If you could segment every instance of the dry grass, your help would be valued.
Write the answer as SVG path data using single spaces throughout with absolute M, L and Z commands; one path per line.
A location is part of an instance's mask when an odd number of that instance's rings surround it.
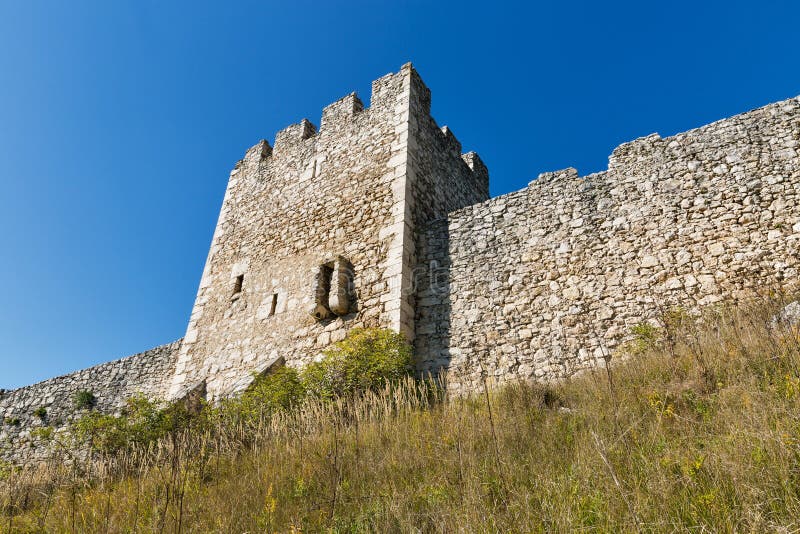
M 606 373 L 603 369 L 554 386 L 514 385 L 472 399 L 433 399 L 425 387 L 412 383 L 363 398 L 329 404 L 309 403 L 297 412 L 264 418 L 256 431 L 219 422 L 206 430 L 180 434 L 147 450 L 133 452 L 117 460 L 67 466 L 60 461 L 33 471 L 12 473 L 2 483 L 3 530 L 15 532 L 474 532 L 600 531 L 797 532 L 800 528 L 800 339 L 792 329 L 768 323 L 777 303 L 761 303 L 708 315 L 700 328 L 674 323 L 669 335 L 638 345 L 638 356 Z

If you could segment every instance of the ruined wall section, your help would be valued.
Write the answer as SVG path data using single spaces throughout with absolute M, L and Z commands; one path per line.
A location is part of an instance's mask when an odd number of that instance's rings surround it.
M 482 373 L 491 381 L 562 378 L 597 364 L 626 338 L 632 326 L 655 317 L 661 307 L 681 306 L 692 309 L 771 288 L 796 288 L 800 244 L 800 99 L 790 99 L 665 139 L 652 135 L 621 146 L 611 154 L 608 171 L 579 178 L 575 169 L 543 174 L 526 189 L 451 213 L 447 219 L 430 224 L 422 236 L 419 261 L 436 262 L 442 267 L 431 277 L 421 277 L 417 295 L 416 346 L 421 371 L 450 368 L 454 389 L 473 390 L 480 387 Z
M 93 408 L 107 414 L 118 412 L 129 398 L 140 393 L 150 399 L 163 399 L 167 391 L 181 341 L 179 340 L 141 353 L 21 388 L 0 393 L 0 459 L 21 463 L 44 457 L 50 451 L 46 442 L 36 437 L 36 429 L 50 427 L 55 431 L 64 430 L 70 421 L 83 415 L 85 411 L 79 410 L 75 403 L 75 395 L 81 391 L 91 392 L 96 400 Z
M 462 146 L 451 130 L 446 126 L 440 128 L 430 113 L 431 93 L 417 73 L 413 70 L 409 78 L 410 90 L 408 129 L 408 151 L 405 173 L 405 215 L 406 237 L 403 248 L 404 256 L 402 264 L 405 278 L 400 302 L 405 316 L 409 320 L 401 325 L 400 330 L 410 339 L 414 338 L 414 313 L 417 278 L 426 275 L 430 266 L 419 262 L 416 252 L 420 235 L 419 229 L 431 221 L 444 217 L 449 212 L 487 200 L 489 196 L 489 183 L 488 170 L 475 152 L 462 154 Z
M 373 83 L 370 108 L 365 109 L 354 93 L 325 108 L 319 132 L 307 120 L 277 133 L 273 149 L 265 141 L 252 148 L 232 172 L 169 396 L 178 398 L 204 381 L 211 400 L 240 390 L 252 380 L 252 373 L 262 372 L 279 359 L 295 367 L 306 363 L 354 327 L 398 327 L 403 321 L 397 288 L 402 270 L 402 246 L 407 237 L 405 201 L 405 171 L 408 148 L 408 103 L 411 97 L 411 65 L 404 66 L 399 73 L 386 75 Z M 321 266 L 334 262 L 341 255 L 352 267 L 352 300 L 348 314 L 318 319 L 312 316 Z

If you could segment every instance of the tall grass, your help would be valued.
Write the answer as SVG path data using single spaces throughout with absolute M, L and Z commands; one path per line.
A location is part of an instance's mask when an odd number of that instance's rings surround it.
M 800 335 L 787 325 L 770 322 L 778 304 L 766 302 L 711 311 L 698 323 L 676 314 L 655 332 L 644 327 L 628 348 L 635 357 L 554 385 L 516 384 L 468 398 L 452 398 L 429 384 L 410 381 L 361 396 L 327 402 L 310 399 L 294 410 L 265 414 L 253 425 L 221 419 L 112 458 L 65 462 L 59 459 L 35 469 L 5 473 L 2 487 L 3 530 L 14 532 L 552 532 L 583 531 L 616 532 L 791 532 L 800 530 Z

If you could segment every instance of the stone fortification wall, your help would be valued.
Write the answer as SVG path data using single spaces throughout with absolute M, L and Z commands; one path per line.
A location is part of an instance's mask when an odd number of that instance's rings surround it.
M 407 158 L 405 164 L 405 186 L 404 197 L 407 215 L 404 219 L 404 239 L 402 248 L 403 260 L 397 264 L 404 270 L 399 292 L 403 319 L 399 329 L 410 339 L 414 338 L 415 279 L 419 274 L 416 269 L 418 264 L 417 249 L 419 245 L 420 231 L 426 224 L 462 207 L 485 201 L 489 198 L 489 177 L 487 168 L 475 152 L 462 153 L 462 145 L 448 126 L 439 127 L 430 113 L 431 93 L 414 71 L 411 78 L 412 90 L 409 111 Z
M 410 64 L 373 82 L 369 109 L 353 93 L 323 109 L 319 131 L 307 120 L 280 131 L 272 148 L 265 140 L 249 150 L 232 172 L 170 391 L 170 398 L 178 398 L 204 383 L 210 400 L 241 391 L 258 374 L 280 360 L 291 366 L 304 365 L 353 327 L 389 327 L 413 335 L 413 289 L 410 285 L 417 213 L 424 211 L 423 219 L 443 216 L 449 211 L 486 198 L 486 175 L 474 172 L 455 150 L 455 138 L 438 128 L 429 116 L 430 93 Z M 415 154 L 449 144 L 445 164 L 434 167 Z M 458 186 L 459 194 L 453 184 L 462 180 L 479 182 Z M 467 161 L 479 161 L 476 156 L 468 155 Z M 422 162 L 413 170 L 412 160 Z
M 137 394 L 142 394 L 151 399 L 163 399 L 174 370 L 175 359 L 181 342 L 179 340 L 138 354 L 51 379 L 18 389 L 0 393 L 0 458 L 16 462 L 28 461 L 46 455 L 49 450 L 42 441 L 36 438 L 36 428 L 52 427 L 55 431 L 62 430 L 74 417 L 79 417 L 84 413 L 76 406 L 75 399 L 77 392 L 89 391 L 95 398 L 94 408 L 105 413 L 114 413 L 121 409 L 127 400 Z
M 232 172 L 169 396 L 178 398 L 205 381 L 209 397 L 218 398 L 246 386 L 253 374 L 264 371 L 281 358 L 291 365 L 303 365 L 328 344 L 344 338 L 347 327 L 387 325 L 387 286 L 382 274 L 392 236 L 380 231 L 393 222 L 391 210 L 394 203 L 390 162 L 395 140 L 395 110 L 404 81 L 398 76 L 389 76 L 373 84 L 372 106 L 366 110 L 354 93 L 325 108 L 319 132 L 307 119 L 276 133 L 273 149 L 265 140 L 250 149 Z M 346 314 L 314 318 L 316 283 L 321 266 L 341 255 L 352 265 L 355 298 Z
M 628 334 L 632 326 L 656 316 L 660 307 L 681 306 L 692 309 L 759 288 L 796 287 L 800 233 L 800 98 L 787 100 L 665 139 L 653 135 L 619 146 L 610 157 L 607 171 L 580 178 L 574 168 L 542 175 L 525 189 L 451 213 L 447 218 L 428 225 L 421 238 L 418 271 L 427 274 L 417 277 L 416 348 L 421 370 L 451 369 L 454 387 L 469 390 L 480 386 L 482 372 L 491 380 L 550 379 L 568 376 L 602 361 Z

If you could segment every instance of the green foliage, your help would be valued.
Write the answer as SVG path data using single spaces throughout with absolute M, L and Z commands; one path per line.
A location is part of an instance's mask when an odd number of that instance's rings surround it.
M 72 434 L 80 442 L 86 442 L 96 451 L 112 454 L 156 441 L 170 434 L 189 427 L 191 416 L 182 403 L 176 403 L 165 406 L 140 395 L 128 400 L 125 408 L 121 415 L 109 415 L 92 411 L 72 424 Z
M 31 431 L 31 437 L 35 439 L 46 441 L 50 441 L 54 436 L 54 431 L 53 427 L 49 426 L 39 427 Z
M 683 328 L 691 324 L 691 317 L 686 309 L 679 306 L 671 308 L 664 313 L 661 319 L 665 329 L 671 332 L 678 332 Z
M 96 398 L 92 391 L 86 390 L 81 390 L 76 392 L 73 399 L 73 402 L 76 409 L 80 410 L 93 408 L 96 403 Z
M 257 377 L 241 397 L 225 400 L 213 414 L 231 423 L 253 427 L 268 414 L 295 409 L 310 398 L 326 401 L 342 396 L 353 395 L 380 388 L 409 374 L 411 362 L 411 348 L 402 336 L 387 329 L 353 329 L 345 339 L 335 344 L 325 352 L 321 360 L 311 364 L 299 372 L 293 368 L 284 366 Z
M 86 442 L 96 451 L 115 452 L 126 447 L 125 423 L 121 416 L 108 415 L 97 412 L 91 412 L 73 423 L 70 431 L 78 442 Z
M 306 392 L 305 387 L 297 370 L 288 366 L 283 366 L 257 378 L 241 398 L 247 405 L 258 406 L 261 411 L 272 412 L 289 409 L 299 404 L 304 399 Z
M 302 378 L 306 388 L 310 393 L 324 399 L 378 389 L 389 383 L 409 375 L 411 371 L 412 350 L 402 335 L 387 329 L 352 329 L 345 340 L 338 342 L 324 352 L 324 358 L 307 366 L 303 371 Z
M 19 418 L 15 417 L 6 417 L 4 420 L 4 424 L 8 425 L 9 426 L 18 426 L 21 424 L 21 420 Z
M 35 416 L 41 420 L 45 419 L 47 415 L 47 411 L 45 407 L 41 406 L 37 408 L 32 412 L 34 416 Z
M 626 348 L 629 353 L 636 354 L 643 354 L 649 351 L 655 350 L 659 345 L 661 337 L 660 329 L 648 323 L 641 323 L 631 327 L 631 333 L 633 336 L 633 340 L 627 344 Z
M 257 425 L 258 421 L 268 415 L 279 411 L 292 409 L 301 403 L 305 399 L 306 393 L 305 387 L 297 370 L 286 365 L 256 378 L 249 388 L 238 398 L 227 399 L 223 401 L 218 409 L 214 411 L 216 415 L 226 419 L 228 423 L 237 422 L 247 425 Z
M 0 459 L 0 481 L 2 481 L 10 477 L 10 476 L 15 470 L 14 465 L 9 462 Z

